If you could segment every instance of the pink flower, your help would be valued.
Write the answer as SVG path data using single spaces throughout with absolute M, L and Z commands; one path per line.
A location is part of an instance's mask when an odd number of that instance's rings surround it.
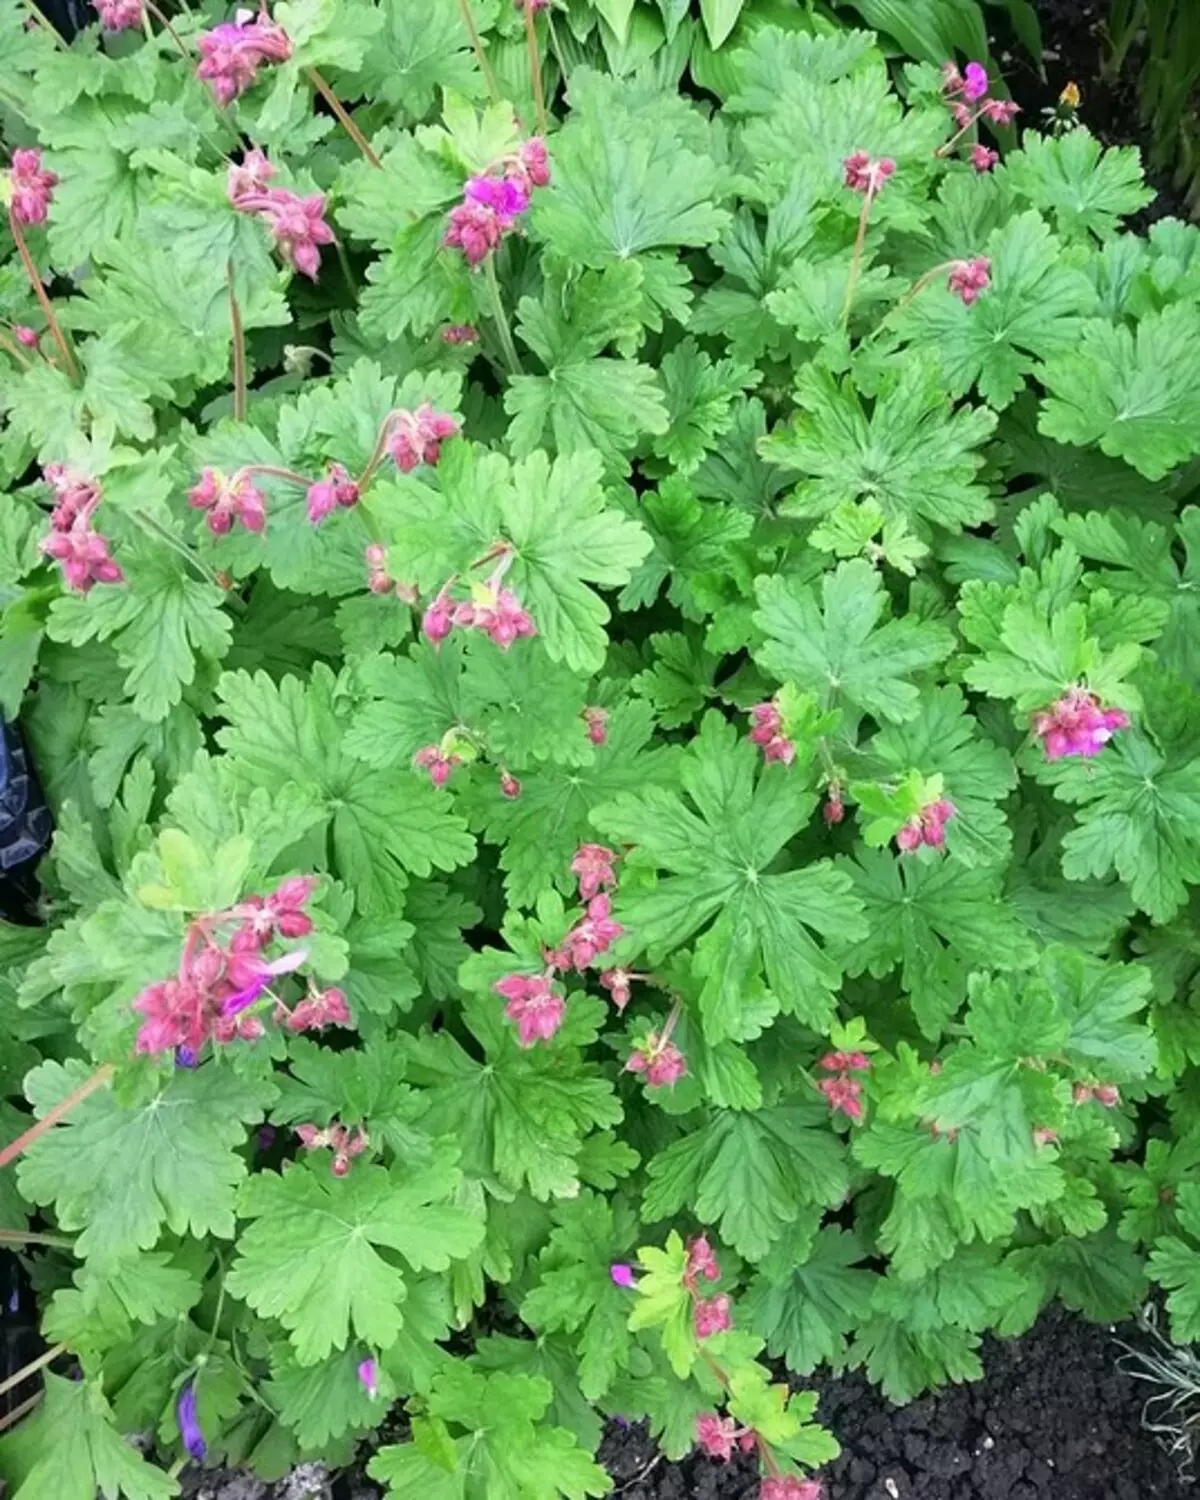
M 333 243 L 335 235 L 324 219 L 325 199 L 323 193 L 301 197 L 285 189 L 273 189 L 268 195 L 270 202 L 259 210 L 275 240 L 275 245 L 283 260 L 310 279 L 316 281 L 320 263 L 320 246 Z
M 657 1033 L 649 1032 L 639 1047 L 635 1048 L 626 1064 L 626 1071 L 643 1074 L 647 1085 L 654 1087 L 673 1087 L 676 1082 L 687 1074 L 687 1064 L 684 1056 L 672 1041 L 661 1040 Z
M 421 464 L 436 465 L 440 457 L 442 443 L 449 437 L 457 436 L 461 430 L 459 422 L 449 414 L 437 412 L 430 404 L 424 403 L 414 412 L 400 410 L 392 414 L 386 441 L 386 449 L 401 472 L 409 473 Z
M 461 345 L 472 344 L 478 341 L 479 336 L 478 331 L 473 325 L 466 324 L 464 325 L 448 325 L 441 330 L 442 341 L 448 345 Z
M 721 1417 L 716 1413 L 705 1413 L 697 1417 L 695 1427 L 697 1443 L 707 1456 L 728 1462 L 732 1456 L 739 1433 L 737 1423 L 730 1417 Z
M 845 807 L 840 788 L 830 786 L 827 799 L 822 807 L 822 817 L 827 826 L 833 826 L 841 823 L 845 816 Z
M 500 791 L 502 796 L 508 800 L 516 800 L 520 797 L 522 789 L 520 780 L 504 769 L 500 776 Z
M 1095 1100 L 1106 1108 L 1115 1108 L 1120 1102 L 1120 1092 L 1118 1086 L 1111 1084 L 1097 1084 L 1094 1088 L 1093 1092 Z
M 514 974 L 502 978 L 493 985 L 493 990 L 508 1001 L 505 1010 L 506 1017 L 518 1024 L 518 1044 L 523 1048 L 531 1047 L 540 1040 L 550 1040 L 560 1028 L 565 1015 L 565 1001 L 552 989 L 549 979 L 544 975 L 530 975 Z
M 196 38 L 201 60 L 197 68 L 197 76 L 207 82 L 217 103 L 228 105 L 255 82 L 258 70 L 263 64 L 287 61 L 292 56 L 292 43 L 284 30 L 268 16 L 264 7 L 255 18 L 241 12 L 235 21 L 221 24 Z
M 582 971 L 594 958 L 608 950 L 612 943 L 624 934 L 624 928 L 610 917 L 610 897 L 606 894 L 597 894 L 587 902 L 587 915 L 569 931 L 563 940 L 563 947 L 569 956 L 570 966 Z
M 422 633 L 436 647 L 449 636 L 453 628 L 453 604 L 444 588 L 425 610 L 422 619 Z
M 865 1072 L 871 1070 L 871 1062 L 868 1056 L 861 1051 L 845 1052 L 834 1051 L 826 1054 L 820 1059 L 819 1066 L 824 1070 L 834 1072 L 859 1071 Z
M 1047 759 L 1051 761 L 1071 756 L 1090 758 L 1099 755 L 1114 733 L 1129 726 L 1130 720 L 1124 710 L 1103 708 L 1098 697 L 1082 686 L 1073 686 L 1048 708 L 1035 714 L 1033 724 L 1034 732 L 1042 741 Z
M 981 173 L 991 171 L 999 161 L 999 153 L 978 142 L 972 148 L 970 155 L 971 164 L 976 172 Z
M 1015 102 L 1006 100 L 988 99 L 982 104 L 981 109 L 984 116 L 992 122 L 1004 126 L 1011 124 L 1020 110 L 1020 106 Z
M 379 595 L 390 593 L 395 585 L 387 570 L 387 548 L 381 544 L 372 543 L 367 545 L 364 555 L 368 573 L 367 585 L 370 592 Z
M 446 247 L 461 249 L 469 264 L 478 265 L 501 243 L 503 231 L 496 213 L 487 206 L 464 201 L 451 211 L 447 231 L 443 242 Z
M 373 1401 L 378 1397 L 378 1366 L 376 1360 L 371 1357 L 360 1362 L 357 1368 L 357 1377 L 367 1394 L 369 1399 Z
M 697 1279 L 703 1279 L 711 1282 L 720 1279 L 720 1268 L 716 1256 L 705 1236 L 699 1235 L 690 1240 L 687 1247 L 688 1255 L 686 1267 L 682 1277 L 682 1284 L 690 1291 L 695 1291 Z
M 968 105 L 960 101 L 951 105 L 951 115 L 960 132 L 969 128 L 977 118 Z
M 951 292 L 959 297 L 966 306 L 970 307 L 991 284 L 990 271 L 990 260 L 986 257 L 977 257 L 970 260 L 959 260 L 953 263 L 948 276 L 948 287 Z
M 310 485 L 307 492 L 307 512 L 310 522 L 317 525 L 337 507 L 349 508 L 356 504 L 359 498 L 359 488 L 343 466 L 333 462 L 326 477 Z
M 40 342 L 40 336 L 35 329 L 27 325 L 13 325 L 13 332 L 19 344 L 28 349 L 36 349 Z
M 227 1019 L 240 1014 L 252 1006 L 269 988 L 273 978 L 293 971 L 307 960 L 307 952 L 298 949 L 268 963 L 256 955 L 244 954 L 232 956 L 226 967 L 224 977 L 235 989 L 223 998 L 220 1005 L 220 1015 Z M 202 956 L 206 958 L 219 957 L 217 950 L 209 949 Z M 202 984 L 206 981 L 194 971 L 192 977 Z M 212 984 L 220 975 L 214 975 L 207 983 Z
M 1059 1139 L 1058 1132 L 1049 1127 L 1035 1127 L 1032 1132 L 1032 1138 L 1035 1146 L 1039 1146 L 1057 1143 Z
M 93 0 L 104 30 L 115 32 L 140 26 L 143 18 L 142 0 Z
M 214 535 L 226 535 L 237 521 L 250 532 L 262 533 L 266 519 L 265 498 L 248 476 L 239 472 L 228 478 L 215 468 L 207 467 L 202 471 L 199 482 L 187 492 L 190 506 L 207 511 L 206 524 Z
M 102 498 L 101 487 L 97 480 L 59 463 L 48 463 L 43 468 L 43 479 L 54 492 L 56 503 L 51 516 L 51 524 L 54 530 L 61 531 L 67 530 L 84 514 L 90 515 Z
M 15 220 L 21 224 L 31 225 L 45 223 L 52 199 L 52 191 L 59 180 L 56 174 L 42 168 L 42 152 L 36 148 L 21 148 L 14 150 L 10 175 L 11 211 Z
M 599 747 L 607 744 L 609 711 L 599 706 L 587 706 L 582 712 L 589 741 L 595 746 Z
M 823 1488 L 820 1482 L 815 1480 L 800 1480 L 792 1476 L 776 1476 L 764 1478 L 760 1491 L 760 1500 L 822 1500 Z
M 320 1031 L 330 1025 L 346 1027 L 353 1025 L 345 993 L 339 988 L 330 986 L 324 990 L 312 990 L 286 1014 L 276 1016 L 292 1032 Z
M 606 846 L 595 844 L 584 844 L 579 847 L 570 865 L 570 871 L 579 877 L 579 892 L 581 901 L 588 902 L 603 890 L 614 888 L 617 882 L 613 866 L 617 856 L 615 852 Z
M 636 1285 L 635 1273 L 631 1265 L 624 1263 L 612 1263 L 610 1267 L 610 1276 L 613 1284 L 624 1289 L 633 1289 Z
M 66 531 L 54 530 L 40 542 L 41 550 L 61 564 L 64 582 L 71 590 L 87 594 L 95 583 L 114 584 L 124 582 L 124 572 L 111 556 L 107 539 L 92 529 L 87 517 L 81 517 Z
M 896 170 L 896 163 L 889 156 L 873 160 L 866 152 L 856 151 L 843 160 L 844 184 L 856 191 L 873 195 L 879 192 Z
M 764 761 L 791 764 L 795 757 L 795 744 L 784 735 L 782 715 L 774 699 L 754 706 L 750 709 L 752 725 L 748 738 L 763 749 Z
M 537 632 L 534 621 L 511 590 L 502 587 L 494 591 L 494 603 L 490 605 L 475 605 L 471 623 L 490 637 L 502 650 L 507 651 L 518 638 L 534 636 Z
M 693 1320 L 696 1337 L 703 1339 L 732 1329 L 731 1302 L 729 1295 L 722 1294 L 710 1299 L 698 1299 L 693 1305 Z
M 817 1086 L 828 1102 L 832 1113 L 840 1112 L 855 1121 L 861 1120 L 863 1116 L 863 1106 L 861 1098 L 862 1086 L 860 1082 L 843 1074 L 836 1077 L 821 1079 Z
M 955 63 L 951 60 L 942 64 L 943 92 L 950 96 L 960 95 L 963 91 L 964 83 L 963 76 Z
M 600 985 L 607 990 L 618 1013 L 622 1013 L 630 1002 L 631 996 L 630 982 L 633 976 L 627 970 L 618 967 L 602 972 L 599 977 Z
M 520 164 L 532 188 L 546 187 L 552 179 L 547 149 L 545 141 L 539 137 L 532 137 L 523 144 L 520 153 Z
M 370 1144 L 367 1132 L 359 1127 L 350 1128 L 335 1120 L 328 1127 L 321 1129 L 312 1124 L 302 1124 L 296 1128 L 296 1133 L 306 1150 L 331 1149 L 334 1154 L 330 1169 L 332 1175 L 340 1178 L 348 1175 L 354 1159 L 363 1153 Z M 369 1389 L 368 1393 L 374 1398 L 374 1392 Z M 361 1379 L 363 1367 L 359 1366 Z M 367 1361 L 370 1365 L 374 1366 L 374 1361 Z
M 943 848 L 945 841 L 945 824 L 956 815 L 955 805 L 945 799 L 937 799 L 926 806 L 900 829 L 896 836 L 896 844 L 902 852 L 910 852 L 923 845 L 935 848 Z
M 527 210 L 529 205 L 529 192 L 521 181 L 508 177 L 477 176 L 468 179 L 464 191 L 465 202 L 489 209 L 495 216 L 502 232 L 511 229 L 519 216 Z
M 445 786 L 453 770 L 462 763 L 462 758 L 455 753 L 445 754 L 439 745 L 431 744 L 419 749 L 413 757 L 413 765 L 418 768 L 428 770 L 433 787 L 440 789 Z
M 241 163 L 230 165 L 227 175 L 227 196 L 233 206 L 240 209 L 245 199 L 266 194 L 271 177 L 275 176 L 277 169 L 260 148 L 254 147 L 244 153 Z
M 972 61 L 967 64 L 963 74 L 962 93 L 965 100 L 969 103 L 974 103 L 984 98 L 988 94 L 989 82 L 987 71 L 980 63 Z

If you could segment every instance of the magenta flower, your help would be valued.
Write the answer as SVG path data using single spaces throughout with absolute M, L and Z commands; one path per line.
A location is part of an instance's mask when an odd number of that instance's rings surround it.
M 833 826 L 841 823 L 845 816 L 845 806 L 840 786 L 832 783 L 828 790 L 828 796 L 822 807 L 822 817 L 827 826 Z
M 820 1060 L 819 1065 L 823 1070 L 834 1072 L 859 1071 L 864 1072 L 871 1071 L 871 1062 L 868 1056 L 861 1051 L 845 1052 L 834 1051 L 824 1055 Z
M 185 1450 L 193 1460 L 198 1463 L 203 1461 L 207 1453 L 207 1446 L 199 1423 L 196 1392 L 194 1380 L 189 1380 L 180 1391 L 176 1410 L 178 1426 Z
M 518 638 L 531 637 L 537 633 L 534 621 L 511 590 L 501 587 L 494 591 L 494 603 L 473 606 L 472 619 L 469 623 L 489 636 L 503 651 L 507 651 Z
M 414 411 L 398 410 L 391 415 L 386 443 L 386 449 L 401 472 L 409 473 L 423 463 L 434 467 L 440 459 L 442 442 L 461 433 L 460 423 L 448 414 L 436 411 L 430 404 L 424 403 Z
M 783 715 L 773 699 L 753 706 L 750 710 L 752 725 L 748 738 L 762 748 L 764 759 L 767 763 L 778 762 L 789 766 L 795 758 L 795 745 L 783 732 Z
M 231 165 L 227 174 L 227 197 L 234 207 L 240 209 L 247 198 L 263 195 L 268 191 L 268 186 L 277 169 L 260 148 L 254 147 L 244 153 L 240 163 Z
M 295 1132 L 305 1150 L 329 1149 L 334 1153 L 330 1168 L 331 1175 L 340 1178 L 348 1175 L 354 1160 L 366 1150 L 370 1143 L 367 1132 L 359 1127 L 350 1128 L 335 1120 L 329 1126 L 322 1129 L 311 1123 L 298 1125 Z
M 41 551 L 61 564 L 64 582 L 70 590 L 87 594 L 95 583 L 114 584 L 124 582 L 124 574 L 118 563 L 111 556 L 107 539 L 92 529 L 86 515 L 76 520 L 69 530 L 52 532 L 40 541 Z
M 728 1295 L 722 1294 L 710 1299 L 697 1299 L 693 1306 L 693 1321 L 696 1337 L 703 1339 L 732 1329 L 731 1301 Z
M 690 1291 L 695 1291 L 697 1280 L 716 1281 L 720 1276 L 720 1268 L 716 1256 L 704 1234 L 690 1240 L 687 1247 L 688 1255 L 687 1263 L 682 1278 L 682 1283 Z
M 116 32 L 141 26 L 143 18 L 142 0 L 93 0 L 104 30 Z
M 38 348 L 40 341 L 40 336 L 35 329 L 27 325 L 13 325 L 13 332 L 19 344 L 28 349 L 32 350 Z
M 951 292 L 959 297 L 966 306 L 970 307 L 991 284 L 990 269 L 991 263 L 987 257 L 977 257 L 970 260 L 960 260 L 953 263 L 948 276 L 948 287 Z
M 823 1488 L 820 1482 L 815 1480 L 801 1480 L 791 1476 L 776 1476 L 763 1479 L 758 1500 L 822 1500 Z
M 357 1378 L 364 1388 L 370 1400 L 374 1401 L 378 1394 L 378 1366 L 375 1358 L 369 1358 L 361 1361 L 357 1368 Z
M 999 163 L 999 152 L 979 143 L 972 147 L 970 154 L 971 165 L 978 174 L 990 171 Z
M 716 1413 L 704 1413 L 697 1417 L 695 1427 L 697 1443 L 707 1456 L 728 1462 L 732 1456 L 739 1433 L 738 1425 L 733 1418 L 720 1416 Z
M 337 463 L 331 463 L 326 477 L 309 486 L 306 498 L 308 519 L 314 524 L 318 524 L 338 507 L 348 508 L 355 505 L 359 498 L 358 486 L 343 466 Z
M 987 71 L 980 63 L 972 61 L 967 64 L 963 74 L 961 93 L 968 103 L 976 103 L 987 95 L 989 88 L 989 81 Z
M 634 1049 L 625 1066 L 626 1071 L 644 1075 L 646 1084 L 652 1087 L 671 1087 L 688 1072 L 686 1058 L 674 1043 L 669 1040 L 663 1040 L 656 1032 L 649 1032 L 639 1046 Z
M 264 7 L 255 18 L 242 11 L 234 22 L 223 23 L 198 37 L 197 43 L 201 56 L 196 75 L 206 82 L 218 104 L 227 105 L 254 84 L 259 69 L 263 64 L 287 61 L 292 56 L 292 44 L 285 31 L 270 19 Z
M 275 240 L 276 248 L 285 262 L 315 282 L 320 265 L 320 246 L 334 243 L 334 233 L 324 219 L 325 199 L 323 193 L 302 197 L 278 188 L 271 193 L 272 205 L 261 212 Z
M 431 744 L 418 749 L 413 758 L 413 765 L 417 768 L 427 770 L 434 787 L 440 789 L 446 785 L 453 770 L 462 763 L 462 757 L 452 752 L 448 754 L 437 744 Z
M 477 176 L 468 179 L 464 191 L 464 200 L 469 203 L 489 209 L 495 216 L 502 231 L 510 230 L 520 215 L 529 208 L 529 192 L 521 182 L 513 178 L 498 178 L 490 176 Z
M 956 814 L 955 805 L 942 797 L 921 808 L 920 812 L 906 822 L 896 835 L 897 846 L 903 852 L 911 852 L 922 846 L 942 848 L 945 842 L 945 826 Z
M 584 708 L 582 715 L 584 719 L 588 738 L 592 745 L 599 747 L 607 744 L 609 711 L 599 706 L 589 706 Z
M 1091 758 L 1099 755 L 1114 733 L 1129 726 L 1129 717 L 1123 710 L 1102 708 L 1098 697 L 1082 686 L 1073 686 L 1047 709 L 1036 714 L 1033 721 L 1034 734 L 1042 740 L 1047 759 L 1052 761 L 1071 756 Z
M 225 966 L 225 977 L 238 987 L 221 1002 L 221 1015 L 227 1018 L 235 1016 L 247 1009 L 268 990 L 273 979 L 283 974 L 293 972 L 308 960 L 306 950 L 298 948 L 270 962 L 265 962 L 255 954 L 234 954 Z M 206 957 L 215 951 L 207 950 Z
M 277 1011 L 275 1019 L 285 1025 L 288 1030 L 294 1033 L 323 1030 L 330 1025 L 348 1027 L 353 1024 L 344 991 L 337 987 L 331 986 L 323 990 L 310 989 L 306 996 L 288 1012 L 284 1010 Z
M 559 1029 L 565 1016 L 565 1001 L 552 989 L 549 979 L 544 975 L 512 974 L 501 979 L 492 986 L 492 990 L 508 1001 L 505 1010 L 506 1017 L 518 1024 L 518 1044 L 523 1048 L 531 1047 L 541 1040 L 550 1040 Z
M 844 184 L 856 191 L 873 195 L 879 192 L 896 170 L 896 162 L 888 157 L 872 159 L 867 152 L 857 151 L 843 160 Z
M 451 634 L 453 627 L 454 605 L 448 594 L 447 590 L 443 588 L 426 609 L 422 618 L 422 633 L 436 647 Z
M 226 535 L 238 521 L 249 532 L 261 533 L 265 527 L 266 515 L 265 498 L 249 477 L 239 471 L 229 478 L 211 466 L 202 470 L 199 482 L 187 492 L 189 504 L 194 508 L 206 511 L 206 524 L 214 535 Z
M 20 148 L 13 151 L 10 179 L 10 209 L 15 220 L 21 224 L 31 225 L 44 223 L 53 197 L 53 189 L 59 181 L 57 175 L 42 167 L 42 152 L 36 148 Z
M 481 264 L 491 252 L 499 246 L 503 237 L 503 230 L 496 213 L 486 206 L 471 202 L 465 202 L 452 209 L 443 243 L 448 248 L 460 249 L 471 266 Z
M 519 156 L 519 164 L 529 184 L 535 189 L 548 186 L 552 178 L 547 147 L 545 141 L 539 137 L 532 137 L 522 145 Z
M 1015 102 L 1006 100 L 988 99 L 981 105 L 981 111 L 988 120 L 996 124 L 1004 126 L 1011 124 L 1020 110 L 1020 106 Z
M 862 1086 L 859 1081 L 844 1074 L 836 1077 L 821 1079 L 817 1086 L 828 1102 L 832 1113 L 842 1113 L 856 1122 L 862 1119 L 864 1110 L 861 1097 Z
M 636 1287 L 636 1280 L 634 1270 L 628 1263 L 612 1263 L 610 1267 L 610 1278 L 615 1285 L 624 1289 L 632 1289 Z
M 600 985 L 608 991 L 612 1002 L 619 1013 L 622 1013 L 631 1001 L 631 980 L 634 976 L 624 968 L 617 967 L 603 972 L 599 975 Z
M 596 957 L 605 952 L 624 932 L 624 928 L 611 917 L 609 895 L 602 893 L 592 897 L 587 903 L 586 916 L 571 929 L 563 939 L 562 950 L 568 956 L 569 966 L 581 971 Z

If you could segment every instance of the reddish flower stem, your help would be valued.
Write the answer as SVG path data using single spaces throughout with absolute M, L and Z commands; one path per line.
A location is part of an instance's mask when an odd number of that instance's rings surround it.
M 547 130 L 547 114 L 542 73 L 540 50 L 537 38 L 533 6 L 526 0 L 524 7 L 524 18 L 528 53 L 537 114 L 538 132 L 544 136 Z
M 227 263 L 227 270 L 231 323 L 234 420 L 240 424 L 245 421 L 247 397 L 245 337 L 243 324 L 235 289 L 234 268 L 232 260 Z
M 100 1067 L 81 1085 L 52 1109 L 40 1120 L 19 1136 L 0 1152 L 0 1169 L 8 1165 L 51 1129 L 94 1092 L 107 1085 L 111 1080 L 114 1070 L 110 1063 Z
M 155 17 L 172 39 L 177 49 L 186 61 L 191 62 L 191 53 L 177 33 L 169 19 L 153 0 L 145 0 L 147 10 Z
M 863 249 L 872 206 L 876 193 L 875 187 L 872 181 L 865 194 L 859 218 L 847 288 L 841 319 L 843 327 L 847 325 L 860 272 Z
M 59 323 L 36 266 L 28 249 L 20 223 L 17 218 L 13 207 L 10 203 L 8 214 L 10 229 L 25 271 L 52 335 L 61 353 L 66 371 L 74 383 L 80 383 L 80 374 L 78 364 Z
M 956 132 L 957 133 L 934 152 L 936 157 L 941 158 L 948 154 L 961 139 L 983 118 L 985 111 L 981 108 Z
M 382 162 L 329 85 L 317 69 L 310 67 L 305 70 L 305 75 L 314 88 L 323 98 L 342 127 L 371 165 L 378 169 L 382 169 Z

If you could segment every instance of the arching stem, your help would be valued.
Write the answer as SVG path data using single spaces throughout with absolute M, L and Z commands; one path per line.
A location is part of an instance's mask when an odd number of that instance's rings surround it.
M 246 416 L 247 393 L 245 340 L 243 324 L 235 289 L 234 265 L 231 259 L 227 264 L 227 271 L 232 339 L 233 398 L 234 420 L 239 424 L 244 423 Z
M 544 136 L 547 130 L 547 114 L 543 81 L 540 50 L 537 37 L 533 6 L 530 0 L 526 0 L 523 8 L 528 55 L 535 100 L 539 133 Z
M 502 102 L 496 77 L 490 61 L 486 55 L 480 34 L 470 7 L 470 0 L 459 0 L 459 6 L 477 63 L 483 76 L 491 99 L 496 103 Z
M 69 1114 L 93 1093 L 108 1085 L 115 1071 L 111 1064 L 105 1064 L 99 1068 L 75 1090 L 51 1109 L 46 1115 L 18 1137 L 0 1152 L 0 1169 L 8 1165 Z
M 10 203 L 8 214 L 10 230 L 27 276 L 49 328 L 62 356 L 65 370 L 76 385 L 81 380 L 78 364 L 56 316 L 54 309 L 26 243 L 21 225 Z
M 484 271 L 491 299 L 493 315 L 502 350 L 511 373 L 515 375 L 523 374 L 523 369 L 515 345 L 503 303 L 501 292 L 494 265 L 494 254 L 489 254 L 484 261 Z
M 158 21 L 171 38 L 182 57 L 190 63 L 192 59 L 191 53 L 174 28 L 170 20 L 153 0 L 144 0 L 147 9 Z
M 362 132 L 342 104 L 330 86 L 317 69 L 310 67 L 305 70 L 305 75 L 314 88 L 323 98 L 342 127 L 368 162 L 377 169 L 382 169 L 382 163 Z
M 20 1385 L 43 1368 L 68 1351 L 68 1346 L 64 1343 L 59 1343 L 48 1349 L 41 1355 L 0 1383 L 0 1397 Z

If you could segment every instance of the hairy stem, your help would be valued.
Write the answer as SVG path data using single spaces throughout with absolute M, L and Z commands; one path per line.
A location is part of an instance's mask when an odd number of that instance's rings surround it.
M 244 423 L 246 416 L 247 393 L 246 370 L 246 355 L 244 329 L 235 289 L 234 265 L 231 259 L 227 264 L 227 274 L 231 321 L 234 419 L 238 424 Z
M 150 515 L 139 508 L 134 508 L 129 512 L 141 526 L 167 545 L 192 566 L 203 580 L 221 589 L 223 594 L 228 592 L 225 586 L 215 572 L 206 565 L 185 543 L 175 536 Z
M 544 136 L 547 130 L 547 114 L 542 71 L 540 49 L 537 37 L 533 6 L 526 0 L 524 7 L 524 17 L 527 47 L 537 115 L 538 133 Z
M 874 186 L 869 186 L 865 194 L 863 205 L 860 213 L 846 293 L 841 316 L 841 322 L 843 329 L 847 327 L 852 304 L 860 273 L 863 248 L 875 193 Z
M 984 111 L 980 109 L 946 142 L 934 152 L 936 157 L 941 158 L 948 154 L 954 147 L 979 121 L 983 117 Z
M 9 1230 L 0 1229 L 0 1245 L 15 1245 L 29 1244 L 58 1248 L 73 1249 L 74 1241 L 64 1236 L 45 1234 L 27 1231 Z
M 66 371 L 73 382 L 79 384 L 80 374 L 78 364 L 55 314 L 54 309 L 26 243 L 21 225 L 16 216 L 14 208 L 10 203 L 8 214 L 10 229 L 25 271 L 51 333 L 61 353 Z
M 470 0 L 459 0 L 459 6 L 477 63 L 483 76 L 491 99 L 496 103 L 502 102 L 496 77 L 490 61 L 486 55 L 480 34 L 470 7 Z
M 192 54 L 177 33 L 169 19 L 153 0 L 145 0 L 147 11 L 155 17 L 169 35 L 183 58 L 190 63 L 192 59 Z
M 0 1397 L 15 1388 L 66 1352 L 69 1347 L 64 1343 L 59 1343 L 46 1350 L 43 1354 L 0 1383 Z
M 317 69 L 310 67 L 305 70 L 305 75 L 316 91 L 321 95 L 342 127 L 368 162 L 377 169 L 383 168 L 381 161 L 359 128 L 329 85 Z
M 93 1093 L 109 1084 L 115 1070 L 110 1063 L 100 1067 L 81 1085 L 52 1109 L 40 1120 L 24 1132 L 0 1152 L 0 1169 L 8 1165 L 51 1129 Z
M 511 373 L 517 376 L 523 372 L 503 303 L 501 292 L 494 265 L 494 254 L 489 254 L 484 261 L 484 270 L 492 305 L 492 310 L 502 350 Z

